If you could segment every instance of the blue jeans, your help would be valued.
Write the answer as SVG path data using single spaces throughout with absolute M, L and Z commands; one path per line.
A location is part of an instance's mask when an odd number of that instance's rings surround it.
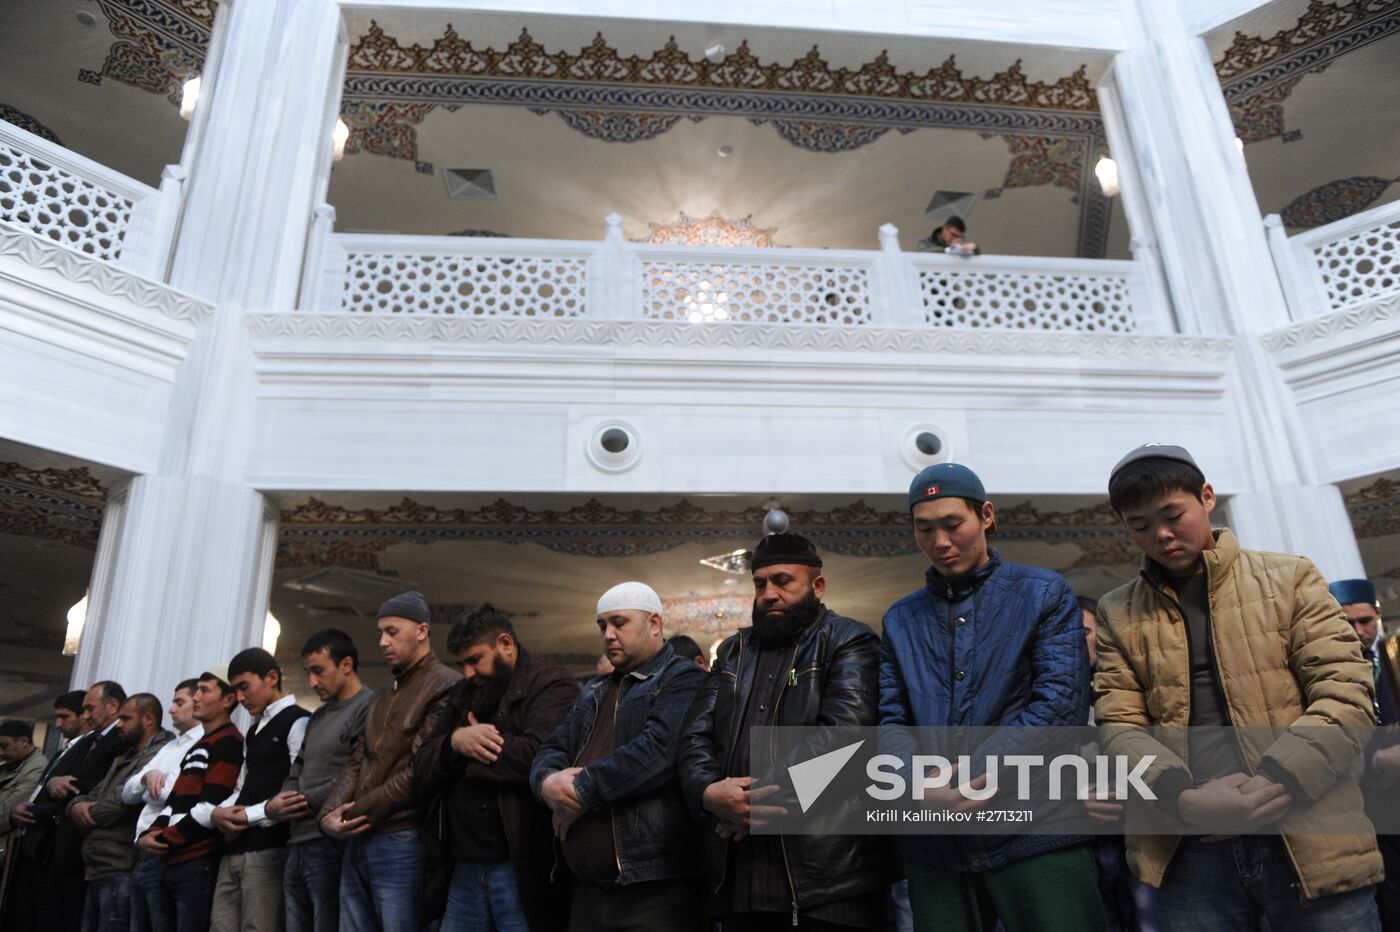
M 354 837 L 347 842 L 343 858 L 340 885 L 341 928 L 347 932 L 417 932 L 419 921 L 419 895 L 423 869 L 423 854 L 418 831 L 409 830 Z
M 207 932 L 210 922 L 218 864 L 217 858 L 211 855 L 176 864 L 165 864 L 161 883 L 174 904 L 174 932 Z
M 286 932 L 336 932 L 339 928 L 339 894 L 343 844 L 332 839 L 321 837 L 289 846 L 283 881 L 286 916 Z
M 123 873 L 97 878 L 88 882 L 84 907 L 83 932 L 126 932 L 129 928 L 130 906 L 130 874 Z
M 454 869 L 440 932 L 529 932 L 518 890 L 513 868 L 508 861 L 493 862 L 458 862 Z
M 1163 932 L 1209 929 L 1258 930 L 1265 927 L 1274 932 L 1380 932 L 1374 886 L 1304 901 L 1297 887 L 1297 877 L 1279 836 L 1255 835 L 1208 843 L 1196 838 L 1183 839 L 1164 876 L 1156 901 L 1159 927 Z
M 131 875 L 130 893 L 131 899 L 130 924 L 131 932 L 172 932 L 174 925 L 174 905 L 162 884 L 164 863 L 162 858 L 144 853 L 139 853 Z

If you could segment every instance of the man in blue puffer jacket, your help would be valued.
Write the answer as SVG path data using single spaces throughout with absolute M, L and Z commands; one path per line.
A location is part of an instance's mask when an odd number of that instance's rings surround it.
M 994 509 L 977 474 L 960 464 L 940 464 L 923 469 L 911 484 L 908 497 L 916 543 L 932 563 L 925 587 L 895 603 L 884 616 L 880 674 L 882 726 L 1076 726 L 1087 720 L 1091 676 L 1083 623 L 1074 593 L 1064 579 L 1052 571 L 1005 562 L 988 545 L 987 534 L 995 530 Z M 905 836 L 901 845 L 916 928 L 953 932 L 992 929 L 999 919 L 1007 932 L 1069 930 L 1081 932 L 1106 928 L 1097 894 L 1095 867 L 1084 837 L 1042 834 Z

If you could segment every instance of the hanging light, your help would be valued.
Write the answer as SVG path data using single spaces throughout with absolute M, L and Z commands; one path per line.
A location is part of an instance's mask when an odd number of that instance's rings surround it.
M 1245 144 L 1243 140 L 1237 135 L 1234 139 L 1235 146 L 1238 152 L 1243 156 Z
M 62 650 L 64 656 L 72 657 L 76 655 L 87 615 L 89 600 L 88 592 L 85 592 L 82 598 L 69 609 L 66 615 L 67 625 Z
M 180 107 L 180 116 L 188 121 L 192 118 L 199 98 L 201 87 L 201 75 L 197 74 L 185 81 L 182 88 L 182 95 Z
M 261 645 L 264 650 L 275 656 L 277 643 L 281 633 L 281 624 L 269 610 L 265 616 Z
M 1107 197 L 1116 196 L 1120 190 L 1118 168 L 1114 160 L 1105 155 L 1100 157 L 1094 168 L 1094 172 L 1099 182 L 1103 194 Z
M 338 118 L 333 131 L 333 161 L 338 162 L 343 158 L 346 144 L 350 135 L 350 129 L 343 119 Z

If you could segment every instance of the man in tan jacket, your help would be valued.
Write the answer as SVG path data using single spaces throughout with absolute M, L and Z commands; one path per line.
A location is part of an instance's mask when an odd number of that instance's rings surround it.
M 1130 810 L 1128 858 L 1135 875 L 1158 889 L 1159 924 L 1163 930 L 1220 929 L 1379 929 L 1373 887 L 1382 877 L 1382 865 L 1355 774 L 1373 717 L 1372 676 L 1355 636 L 1317 569 L 1307 558 L 1241 549 L 1229 530 L 1213 531 L 1209 523 L 1216 495 L 1186 449 L 1150 443 L 1132 451 L 1115 466 L 1109 481 L 1110 503 L 1144 556 L 1142 575 L 1100 600 L 1095 708 L 1105 751 L 1137 762 L 1154 757 L 1143 778 L 1156 796 L 1154 834 L 1134 834 Z
M 379 644 L 395 678 L 371 699 L 365 716 L 365 730 L 320 811 L 321 829 L 333 838 L 347 839 L 340 882 L 340 928 L 357 932 L 415 932 L 419 927 L 419 891 L 423 876 L 423 847 L 417 830 L 425 800 L 415 791 L 413 765 L 414 754 L 447 708 L 447 694 L 461 677 L 439 662 L 430 645 L 430 608 L 421 594 L 412 591 L 389 599 L 378 611 Z

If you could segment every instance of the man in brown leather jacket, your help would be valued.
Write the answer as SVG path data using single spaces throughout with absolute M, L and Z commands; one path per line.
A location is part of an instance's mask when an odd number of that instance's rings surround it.
M 423 873 L 422 845 L 417 828 L 424 801 L 414 790 L 413 755 L 445 710 L 448 692 L 460 678 L 434 656 L 430 641 L 430 613 L 425 599 L 418 592 L 407 592 L 384 603 L 378 611 L 379 645 L 395 676 L 372 700 L 366 714 L 365 733 L 339 777 L 320 813 L 321 828 L 331 837 L 347 839 L 341 877 L 340 900 L 342 929 L 382 932 L 412 932 L 419 927 L 419 890 Z

